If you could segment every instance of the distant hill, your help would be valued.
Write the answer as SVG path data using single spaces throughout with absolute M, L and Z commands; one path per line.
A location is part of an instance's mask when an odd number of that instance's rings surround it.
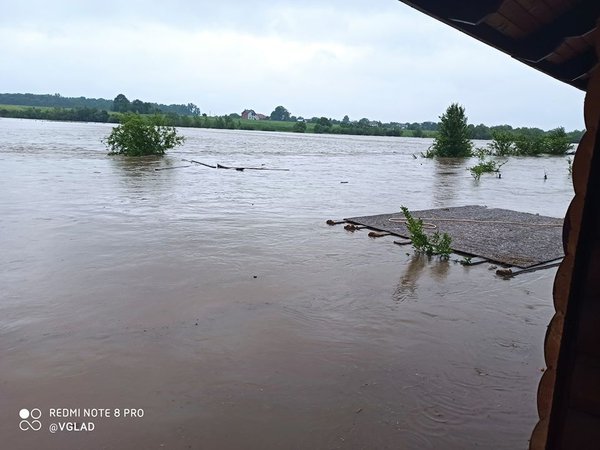
M 59 94 L 35 94 L 27 93 L 23 94 L 17 93 L 0 93 L 0 104 L 9 105 L 40 107 L 63 108 L 94 108 L 100 110 L 111 111 L 113 107 L 113 100 L 109 100 L 101 98 L 71 97 L 64 97 Z M 194 104 L 174 104 L 168 105 L 153 103 L 145 103 L 143 104 L 150 106 L 152 110 L 157 110 L 163 113 L 190 116 L 199 115 L 199 110 Z M 138 100 L 133 100 L 138 102 L 142 103 Z

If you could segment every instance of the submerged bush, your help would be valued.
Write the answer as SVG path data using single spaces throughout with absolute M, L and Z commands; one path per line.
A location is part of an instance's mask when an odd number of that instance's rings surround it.
M 294 124 L 293 129 L 294 132 L 302 133 L 306 132 L 307 126 L 305 122 L 303 121 L 298 121 Z
M 489 144 L 488 144 L 491 154 L 498 156 L 507 156 L 515 154 L 514 141 L 513 135 L 505 131 L 494 131 L 492 134 L 493 141 Z
M 486 160 L 480 160 L 480 162 L 476 165 L 468 168 L 472 175 L 476 180 L 479 180 L 481 176 L 485 173 L 500 173 L 500 168 L 504 163 L 501 164 L 495 161 L 490 160 L 484 161 Z
M 534 135 L 530 136 L 522 135 L 516 135 L 514 141 L 515 155 L 522 156 L 538 156 L 544 153 L 545 148 L 543 136 Z
M 564 155 L 571 150 L 573 146 L 570 141 L 571 140 L 565 131 L 564 128 L 560 127 L 550 131 L 545 134 L 544 139 L 544 153 L 552 155 Z
M 168 150 L 184 143 L 185 138 L 179 135 L 174 127 L 165 125 L 164 119 L 160 116 L 146 117 L 136 114 L 127 114 L 123 116 L 121 124 L 114 128 L 109 136 L 103 142 L 109 149 L 109 155 L 115 155 L 138 156 L 157 155 L 162 156 Z
M 505 131 L 497 131 L 493 132 L 493 140 L 488 146 L 490 153 L 495 156 L 538 156 L 543 154 L 552 155 L 564 155 L 573 147 L 570 141 L 571 140 L 563 128 L 557 128 L 544 133 L 512 133 Z
M 483 147 L 479 147 L 474 150 L 473 152 L 473 156 L 477 157 L 479 159 L 483 159 L 487 156 L 490 156 L 494 154 L 488 145 L 488 148 Z

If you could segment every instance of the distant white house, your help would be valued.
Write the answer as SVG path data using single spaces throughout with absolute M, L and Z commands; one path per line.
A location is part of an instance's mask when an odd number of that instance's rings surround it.
M 242 119 L 254 120 L 258 120 L 259 119 L 255 111 L 250 109 L 247 109 L 243 111 L 241 115 Z

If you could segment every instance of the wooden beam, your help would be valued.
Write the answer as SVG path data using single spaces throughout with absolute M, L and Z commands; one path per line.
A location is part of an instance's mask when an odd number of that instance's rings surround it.
M 581 2 L 552 22 L 517 43 L 514 50 L 513 56 L 524 61 L 535 62 L 539 62 L 548 56 L 562 44 L 567 37 L 578 37 L 587 34 L 596 28 L 596 21 L 600 14 L 600 2 L 595 2 Z
M 480 0 L 476 2 L 464 2 L 468 3 L 459 9 L 453 9 L 447 17 L 452 21 L 472 25 L 478 25 L 490 14 L 496 12 L 502 3 L 502 0 Z
M 528 38 L 516 40 L 502 33 L 484 21 L 471 20 L 470 24 L 465 16 L 463 22 L 457 21 L 465 9 L 458 6 L 466 2 L 444 0 L 399 0 L 420 11 L 468 35 L 513 57 L 531 67 L 569 84 L 579 89 L 586 90 L 589 81 L 584 77 L 596 64 L 588 53 L 563 65 L 552 64 L 543 60 L 535 61 L 540 54 L 546 53 L 548 48 L 554 45 L 550 29 L 544 26 L 544 31 L 540 31 L 537 38 Z M 578 3 L 577 7 L 572 8 L 574 12 L 564 14 L 557 19 L 558 26 L 563 21 L 569 28 L 570 34 L 578 35 L 589 26 L 589 20 L 598 18 L 598 14 L 593 14 L 600 0 L 585 0 Z M 491 0 L 482 2 L 481 6 L 474 6 L 478 12 L 474 15 L 485 14 L 493 5 Z M 590 17 L 585 18 L 582 25 L 577 23 L 577 19 L 588 13 Z M 535 39 L 548 42 L 536 48 Z M 479 2 L 468 2 L 473 5 Z M 525 45 L 525 49 L 521 49 L 521 45 Z
M 475 25 L 479 23 L 488 15 L 496 11 L 502 3 L 502 0 L 480 0 L 460 3 L 454 2 L 435 0 L 429 0 L 411 1 L 399 0 L 426 14 L 437 18 L 438 20 L 443 19 L 454 22 Z
M 544 61 L 538 63 L 533 66 L 544 72 L 551 74 L 562 81 L 569 83 L 579 79 L 586 74 L 592 71 L 598 63 L 598 59 L 594 48 L 590 48 L 587 52 L 581 54 L 561 64 L 555 64 Z

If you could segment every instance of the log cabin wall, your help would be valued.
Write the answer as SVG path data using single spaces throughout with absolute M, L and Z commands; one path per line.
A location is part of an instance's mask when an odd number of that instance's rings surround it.
M 565 219 L 563 242 L 566 256 L 556 275 L 553 294 L 554 298 L 555 314 L 547 331 L 545 343 L 545 356 L 547 369 L 541 380 L 538 391 L 538 411 L 540 420 L 534 430 L 530 444 L 532 450 L 545 449 L 579 449 L 600 448 L 600 223 L 599 204 L 600 198 L 600 137 L 598 133 L 600 120 L 600 71 L 597 66 L 589 78 L 584 108 L 586 132 L 579 146 L 573 165 L 573 182 L 575 194 Z M 594 38 L 595 50 L 600 58 L 600 33 L 596 32 Z

